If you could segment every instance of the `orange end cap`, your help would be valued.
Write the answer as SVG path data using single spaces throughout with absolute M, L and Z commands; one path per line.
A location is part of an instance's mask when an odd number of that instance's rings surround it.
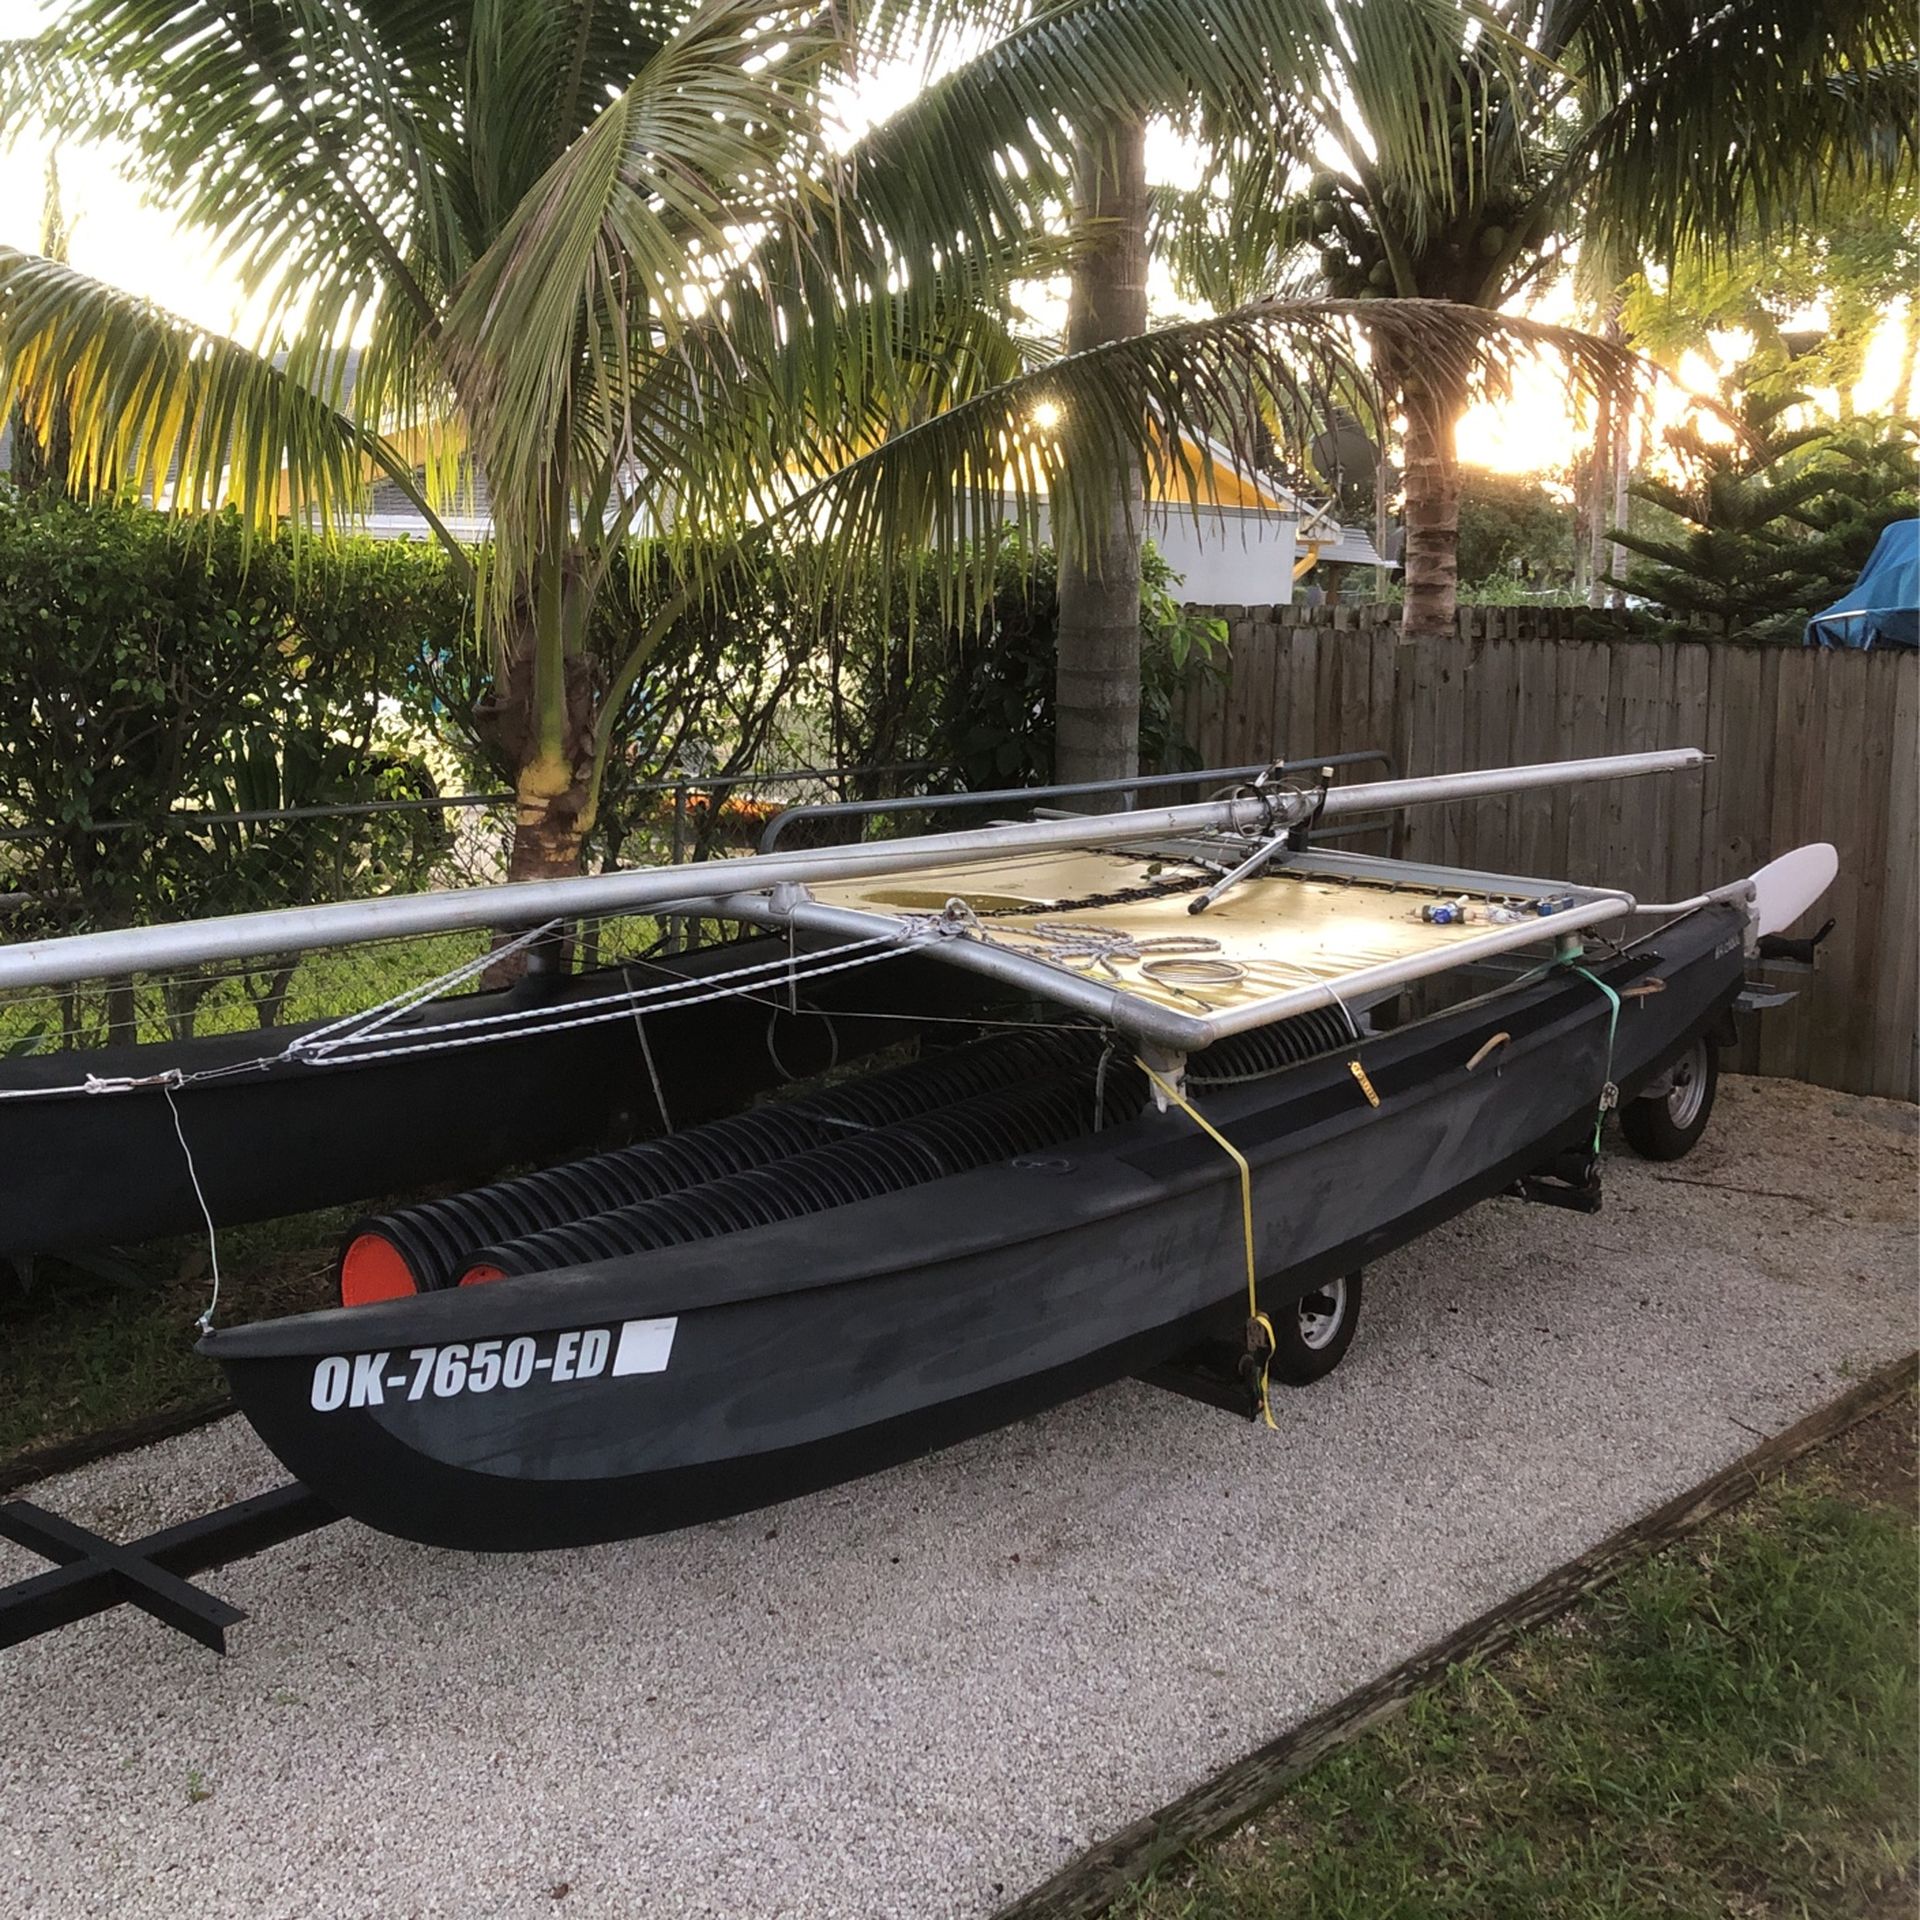
M 342 1256 L 339 1281 L 342 1304 L 351 1307 L 413 1295 L 419 1291 L 413 1272 L 394 1244 L 377 1234 L 367 1233 L 355 1237 Z
M 504 1271 L 496 1266 L 485 1264 L 480 1264 L 471 1267 L 461 1275 L 457 1284 L 462 1287 L 496 1281 L 507 1277 Z

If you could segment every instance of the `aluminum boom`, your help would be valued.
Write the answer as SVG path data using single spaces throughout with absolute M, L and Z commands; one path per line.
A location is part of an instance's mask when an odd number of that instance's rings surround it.
M 874 874 L 910 871 L 1005 853 L 1149 841 L 1208 831 L 1254 831 L 1306 820 L 1313 804 L 1310 793 L 1281 788 L 1263 796 L 1015 824 L 885 841 L 490 887 L 332 903 L 0 946 L 0 989 L 63 985 L 75 981 L 467 929 L 538 926 L 544 922 L 597 915 L 695 910 L 724 896 Z M 1322 818 L 1697 768 L 1709 758 L 1698 749 L 1687 748 L 1337 786 L 1325 795 Z

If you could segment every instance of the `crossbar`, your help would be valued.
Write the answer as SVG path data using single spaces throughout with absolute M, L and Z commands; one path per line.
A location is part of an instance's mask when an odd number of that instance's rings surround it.
M 226 1629 L 247 1617 L 245 1611 L 192 1584 L 188 1576 L 253 1554 L 334 1522 L 339 1515 L 299 1482 L 291 1483 L 127 1543 L 118 1543 L 28 1501 L 0 1503 L 0 1534 L 55 1563 L 54 1570 L 0 1589 L 0 1647 L 11 1646 L 127 1603 L 220 1654 L 226 1653 Z

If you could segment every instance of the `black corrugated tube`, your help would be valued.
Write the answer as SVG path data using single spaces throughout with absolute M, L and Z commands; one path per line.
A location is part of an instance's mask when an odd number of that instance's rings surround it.
M 1354 1035 L 1349 1020 L 1340 1008 L 1314 1008 L 1281 1021 L 1227 1038 L 1190 1057 L 1187 1069 L 1188 1082 L 1196 1087 L 1219 1086 L 1260 1079 L 1294 1064 L 1350 1044 Z
M 359 1221 L 347 1231 L 336 1267 L 342 1297 L 349 1305 L 450 1285 L 482 1245 L 519 1239 L 598 1215 L 642 1205 L 802 1155 L 873 1127 L 887 1126 L 992 1091 L 1095 1065 L 1104 1042 L 1092 1028 L 1033 1028 L 1008 1031 L 904 1066 L 670 1135 Z
M 1026 1084 L 996 1088 L 748 1171 L 478 1249 L 463 1270 L 463 1282 L 525 1274 L 669 1247 L 903 1191 L 939 1178 L 1060 1144 L 1092 1130 L 1095 1069 L 1092 1061 Z M 1114 1063 L 1104 1077 L 1101 1125 L 1117 1125 L 1139 1114 L 1146 1097 L 1146 1080 L 1131 1063 Z M 834 1089 L 837 1094 L 868 1092 L 875 1082 Z

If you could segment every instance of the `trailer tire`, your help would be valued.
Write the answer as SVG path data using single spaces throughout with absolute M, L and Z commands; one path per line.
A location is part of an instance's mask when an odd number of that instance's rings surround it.
M 1658 1093 L 1644 1095 L 1626 1103 L 1620 1110 L 1621 1132 L 1630 1146 L 1642 1157 L 1657 1161 L 1676 1161 L 1690 1152 L 1705 1132 L 1715 1102 L 1718 1074 L 1718 1047 L 1710 1037 L 1702 1033 L 1673 1064 L 1668 1085 Z
M 1302 1387 L 1313 1384 L 1331 1373 L 1344 1357 L 1353 1340 L 1362 1302 L 1362 1275 L 1358 1271 L 1326 1282 L 1271 1314 L 1276 1343 L 1269 1364 L 1269 1378 L 1287 1386 Z

